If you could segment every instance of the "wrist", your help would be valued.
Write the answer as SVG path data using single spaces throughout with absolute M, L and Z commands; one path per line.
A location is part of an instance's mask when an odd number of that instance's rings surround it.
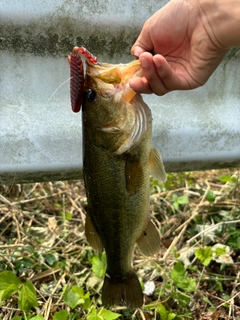
M 240 46 L 240 0 L 199 0 L 199 5 L 203 19 L 203 24 L 204 22 L 211 38 L 215 45 L 221 48 L 228 49 L 232 47 Z

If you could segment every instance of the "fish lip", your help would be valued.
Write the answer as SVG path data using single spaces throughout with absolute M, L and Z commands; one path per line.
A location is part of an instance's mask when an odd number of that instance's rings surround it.
M 142 71 L 141 65 L 139 61 L 140 60 L 133 60 L 132 62 L 124 64 L 120 63 L 121 64 L 116 64 L 100 62 L 98 64 L 94 64 L 87 60 L 86 63 L 86 73 L 90 76 L 97 76 L 102 70 L 102 72 L 106 71 L 110 69 L 118 68 L 122 70 L 127 67 L 127 71 L 130 67 L 136 66 L 138 70 L 137 74 L 135 75 L 137 76 L 141 75 Z
M 87 60 L 86 59 L 86 64 L 90 67 L 94 68 L 95 69 L 103 69 L 115 67 L 124 66 L 124 64 L 115 64 L 100 62 L 98 64 L 94 64 Z
M 92 77 L 96 77 L 100 74 L 101 70 L 102 72 L 107 71 L 105 70 L 118 66 L 114 64 L 102 63 L 98 64 L 94 64 L 88 61 L 86 61 L 86 71 L 87 75 Z

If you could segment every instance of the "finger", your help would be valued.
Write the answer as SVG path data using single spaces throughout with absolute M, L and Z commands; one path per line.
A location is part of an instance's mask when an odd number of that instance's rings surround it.
M 131 54 L 136 57 L 138 58 L 142 53 L 146 51 L 145 49 L 138 45 L 135 45 L 135 43 L 131 49 Z
M 153 58 L 151 54 L 147 52 L 145 52 L 141 54 L 139 58 L 142 68 L 142 77 L 138 77 L 131 79 L 130 83 L 129 83 L 132 89 L 138 92 L 145 93 L 152 93 L 152 91 L 149 85 L 148 80 L 150 79 L 146 79 L 146 75 L 149 78 L 151 78 L 151 72 L 149 72 L 149 68 L 150 70 L 151 68 L 152 72 L 156 73 L 154 64 L 153 63 Z M 149 75 L 150 73 L 150 77 Z
M 136 92 L 145 93 L 155 93 L 159 95 L 165 94 L 165 90 L 164 93 L 160 87 L 164 87 L 156 71 L 155 65 L 154 65 L 153 61 L 153 57 L 150 53 L 146 52 L 145 52 L 140 55 L 139 59 L 142 67 L 142 77 L 133 78 L 129 83 L 132 89 L 136 91 Z
M 141 54 L 139 58 L 142 68 L 142 74 L 143 76 L 146 80 L 148 84 L 150 91 L 158 95 L 162 95 L 168 92 L 163 82 L 156 69 L 156 67 L 154 63 L 153 57 L 150 53 L 144 52 L 146 53 Z
M 135 91 L 141 93 L 149 94 L 154 93 L 151 90 L 145 77 L 137 77 L 130 79 L 129 82 L 130 87 Z
M 183 82 L 181 78 L 176 74 L 167 61 L 164 57 L 158 54 L 153 57 L 153 62 L 155 66 L 156 72 L 158 76 L 161 80 L 161 82 L 164 87 L 166 92 L 165 93 L 170 91 L 175 90 L 187 89 L 187 85 L 186 81 Z M 145 76 L 148 80 L 150 82 L 149 84 L 153 91 L 154 92 L 156 85 L 156 83 L 154 87 L 154 83 L 151 83 L 150 79 L 147 78 L 145 73 Z M 162 91 L 160 87 L 159 89 L 161 91 Z
M 178 76 L 163 56 L 159 55 L 152 56 L 150 53 L 145 52 L 140 55 L 139 59 L 141 63 L 142 69 L 142 77 L 138 77 L 131 79 L 129 83 L 132 89 L 140 93 L 154 93 L 157 95 L 161 96 L 171 91 L 175 90 L 179 90 L 190 89 L 188 81 L 183 77 Z
M 149 52 L 153 50 L 153 44 L 151 39 L 149 36 L 149 31 L 150 19 L 145 22 L 145 23 L 138 38 L 134 44 L 131 49 L 131 54 L 137 57 L 138 57 L 144 52 Z

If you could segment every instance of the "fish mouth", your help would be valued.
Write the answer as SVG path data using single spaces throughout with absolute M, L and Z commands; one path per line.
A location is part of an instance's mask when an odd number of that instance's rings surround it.
M 129 80 L 133 77 L 142 75 L 142 69 L 139 60 L 135 60 L 127 64 L 111 64 L 105 63 L 93 64 L 87 61 L 86 64 L 86 71 L 87 75 L 86 88 L 94 89 L 99 92 L 101 96 L 106 97 L 111 97 L 115 94 L 119 92 L 123 92 L 123 97 L 126 102 L 130 102 L 136 94 L 134 90 L 129 87 Z
M 93 64 L 87 61 L 86 64 L 86 71 L 88 76 L 101 79 L 102 80 L 107 83 L 112 84 L 122 83 L 126 84 L 129 80 L 131 78 L 137 76 L 141 76 L 142 72 L 142 70 L 141 65 L 139 60 L 135 60 L 127 64 L 111 64 L 105 63 Z
M 112 97 L 116 94 L 124 90 L 124 85 L 120 83 L 107 83 L 98 77 L 96 77 L 88 75 L 86 80 L 85 83 L 85 91 L 92 90 L 102 97 L 107 99 Z

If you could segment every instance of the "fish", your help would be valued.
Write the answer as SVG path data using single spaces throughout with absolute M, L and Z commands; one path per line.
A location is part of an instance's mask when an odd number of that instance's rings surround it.
M 100 254 L 105 249 L 107 261 L 107 267 L 102 290 L 102 302 L 104 306 L 125 305 L 130 309 L 140 308 L 143 304 L 143 295 L 142 288 L 136 273 L 132 266 L 132 257 L 135 244 L 137 244 L 144 255 L 150 256 L 160 251 L 160 235 L 149 215 L 150 193 L 150 187 L 149 174 L 162 181 L 166 181 L 166 174 L 161 156 L 152 145 L 152 117 L 150 108 L 143 100 L 140 94 L 132 90 L 129 85 L 129 79 L 141 75 L 142 69 L 138 59 L 126 64 L 116 64 L 100 63 L 96 64 L 86 61 L 86 73 L 84 86 L 82 110 L 83 150 L 83 174 L 88 204 L 85 228 L 86 238 L 90 245 Z

